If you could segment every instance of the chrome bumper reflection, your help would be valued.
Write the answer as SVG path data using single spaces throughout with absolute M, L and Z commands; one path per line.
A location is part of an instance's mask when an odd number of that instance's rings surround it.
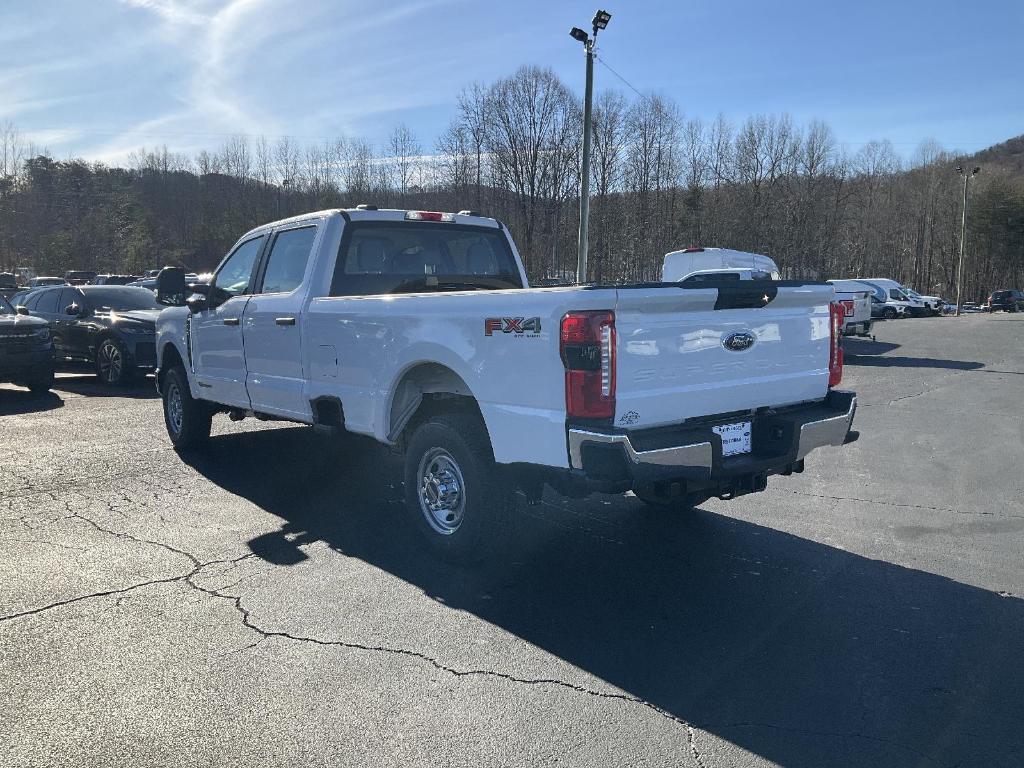
M 836 415 L 825 419 L 805 422 L 800 426 L 800 435 L 796 459 L 802 459 L 814 449 L 830 445 L 842 445 L 845 441 L 851 427 L 856 409 L 857 399 L 854 395 L 850 401 L 849 407 L 846 413 Z
M 583 445 L 588 442 L 606 445 L 621 445 L 630 461 L 635 464 L 649 464 L 663 466 L 705 467 L 709 474 L 712 466 L 713 454 L 711 443 L 705 442 L 646 451 L 636 451 L 627 434 L 610 434 L 570 428 L 568 437 L 571 468 L 576 469 L 583 469 L 581 454 Z
M 568 444 L 570 464 L 573 469 L 583 469 L 582 450 L 584 444 L 621 445 L 629 461 L 636 464 L 704 469 L 710 478 L 713 465 L 713 452 L 711 442 L 707 441 L 646 451 L 637 451 L 627 434 L 613 434 L 573 428 L 568 429 Z M 814 449 L 829 445 L 842 445 L 847 438 L 856 410 L 856 396 L 851 396 L 847 411 L 822 419 L 806 421 L 800 424 L 798 445 L 795 460 L 803 459 Z

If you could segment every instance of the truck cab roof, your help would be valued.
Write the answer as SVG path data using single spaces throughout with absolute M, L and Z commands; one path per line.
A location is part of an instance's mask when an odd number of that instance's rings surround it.
M 715 270 L 723 271 L 750 270 L 765 272 L 775 279 L 779 278 L 779 268 L 771 258 L 763 255 L 716 247 L 691 247 L 666 254 L 663 261 L 662 282 L 680 282 L 697 273 Z

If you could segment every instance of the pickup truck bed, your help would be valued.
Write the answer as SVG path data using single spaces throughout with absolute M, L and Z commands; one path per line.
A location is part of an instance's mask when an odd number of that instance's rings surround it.
M 841 375 L 840 312 L 829 284 L 776 281 L 530 288 L 515 245 L 500 222 L 473 214 L 335 209 L 270 224 L 246 234 L 222 263 L 206 293 L 162 312 L 158 325 L 159 382 L 170 439 L 183 450 L 205 441 L 213 412 L 311 423 L 322 432 L 366 434 L 406 454 L 406 490 L 412 515 L 435 548 L 463 557 L 483 553 L 486 541 L 498 541 L 514 484 L 536 499 L 544 482 L 566 493 L 631 490 L 650 503 L 686 505 L 714 495 L 728 497 L 765 489 L 767 475 L 800 471 L 810 450 L 847 440 L 857 398 L 834 389 Z M 160 296 L 183 298 L 182 276 L 167 272 Z

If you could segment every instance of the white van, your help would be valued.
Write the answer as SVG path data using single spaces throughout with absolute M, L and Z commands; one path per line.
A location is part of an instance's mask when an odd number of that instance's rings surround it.
M 931 314 L 931 309 L 922 299 L 911 296 L 906 288 L 894 280 L 883 278 L 870 278 L 864 279 L 858 278 L 859 282 L 866 283 L 876 289 L 875 295 L 881 302 L 891 302 L 905 307 L 908 314 L 914 317 L 926 316 Z
M 667 253 L 663 260 L 662 283 L 681 282 L 690 278 L 694 280 L 711 278 L 734 279 L 780 279 L 779 269 L 775 262 L 767 256 L 722 248 L 711 247 L 707 248 L 693 247 Z

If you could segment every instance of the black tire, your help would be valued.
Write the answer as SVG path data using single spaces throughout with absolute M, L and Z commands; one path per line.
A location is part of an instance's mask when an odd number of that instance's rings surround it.
M 486 429 L 478 416 L 467 414 L 442 414 L 419 424 L 412 433 L 405 452 L 405 494 L 409 513 L 431 549 L 445 559 L 466 563 L 477 562 L 496 553 L 499 546 L 511 537 L 516 504 L 513 488 L 495 464 Z M 438 505 L 432 511 L 431 501 Z
M 162 388 L 163 409 L 165 424 L 170 440 L 176 450 L 186 450 L 198 447 L 205 443 L 210 435 L 213 412 L 209 405 L 192 397 L 189 388 L 186 372 L 179 366 L 168 371 L 165 376 Z
M 45 369 L 35 372 L 31 378 L 26 381 L 27 388 L 34 394 L 44 394 L 50 391 L 54 383 L 55 378 L 54 369 L 50 367 Z
M 883 310 L 883 317 L 889 320 L 893 320 L 897 318 L 897 312 L 893 307 L 888 307 Z
M 108 337 L 101 340 L 96 350 L 95 361 L 96 374 L 101 383 L 110 386 L 122 386 L 131 382 L 134 378 L 135 370 L 130 361 L 126 346 L 119 340 L 113 337 Z

